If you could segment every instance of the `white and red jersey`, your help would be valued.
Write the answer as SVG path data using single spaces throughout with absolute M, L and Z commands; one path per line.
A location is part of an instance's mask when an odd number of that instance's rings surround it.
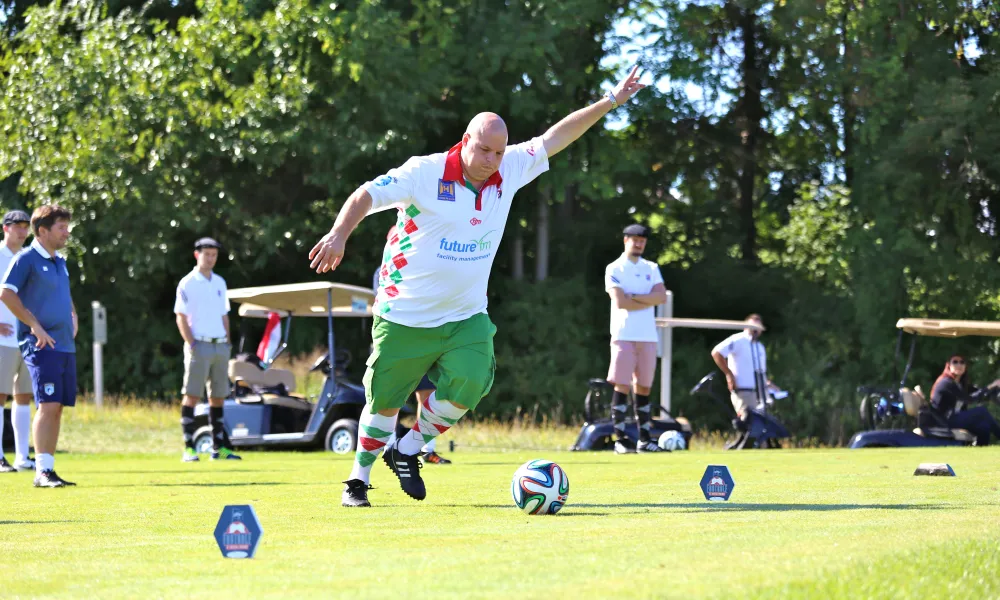
M 513 197 L 517 190 L 548 170 L 548 160 L 541 137 L 507 147 L 498 171 L 487 180 L 478 194 L 466 186 L 460 162 L 461 143 L 448 152 L 413 158 L 363 187 L 373 198 L 372 213 L 397 208 L 397 233 L 386 242 L 374 312 L 389 321 L 406 326 L 428 328 L 466 319 L 487 309 L 487 283 L 504 231 Z

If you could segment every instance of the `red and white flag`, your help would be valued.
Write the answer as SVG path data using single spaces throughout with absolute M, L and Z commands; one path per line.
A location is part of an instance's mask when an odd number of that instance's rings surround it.
M 278 313 L 272 312 L 268 314 L 268 319 L 263 336 L 256 353 L 257 357 L 264 363 L 269 363 L 276 353 L 281 342 L 281 319 Z

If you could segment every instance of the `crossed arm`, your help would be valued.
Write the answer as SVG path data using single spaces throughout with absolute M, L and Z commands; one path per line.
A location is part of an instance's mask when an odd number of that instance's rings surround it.
M 658 282 L 648 294 L 637 294 L 633 295 L 627 294 L 620 288 L 616 287 L 608 290 L 614 308 L 623 309 L 631 311 L 644 309 L 661 304 L 666 303 L 666 290 L 664 284 Z

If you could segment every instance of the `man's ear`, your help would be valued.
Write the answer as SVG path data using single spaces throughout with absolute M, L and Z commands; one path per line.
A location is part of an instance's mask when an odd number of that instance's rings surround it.
M 463 146 L 467 146 L 469 141 L 471 137 L 469 133 L 467 132 L 463 134 L 462 140 L 462 144 Z

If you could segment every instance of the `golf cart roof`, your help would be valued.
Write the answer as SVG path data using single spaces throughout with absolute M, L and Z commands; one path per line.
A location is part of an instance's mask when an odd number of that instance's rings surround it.
M 926 319 L 903 318 L 897 321 L 896 327 L 908 333 L 931 336 L 952 338 L 966 336 L 1000 337 L 1000 322 Z
M 332 317 L 371 317 L 375 295 L 371 289 L 358 286 L 322 281 L 306 283 L 289 284 L 232 289 L 227 291 L 227 297 L 233 302 L 240 303 L 238 314 L 242 317 L 267 319 L 270 312 L 275 312 L 282 316 L 328 317 L 328 295 L 332 293 Z

